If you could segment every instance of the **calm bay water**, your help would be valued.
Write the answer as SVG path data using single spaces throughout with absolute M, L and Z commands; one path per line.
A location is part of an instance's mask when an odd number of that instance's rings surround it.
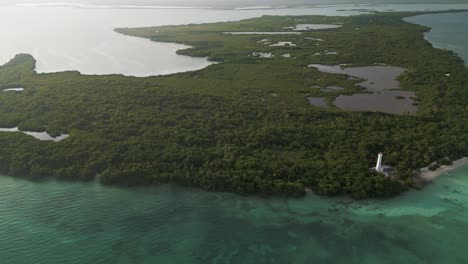
M 466 238 L 468 234 L 468 166 L 440 178 L 422 191 L 411 191 L 396 199 L 381 201 L 352 202 L 344 198 L 331 199 L 310 195 L 302 199 L 264 199 L 166 186 L 135 189 L 119 189 L 103 187 L 92 183 L 61 183 L 53 182 L 35 183 L 7 177 L 0 177 L 0 255 L 2 264 L 35 263 L 40 264 L 63 263 L 243 263 L 405 263 L 468 263 L 468 253 L 466 249 Z
M 361 13 L 353 9 L 365 9 L 382 11 L 468 9 L 468 4 L 411 4 L 361 5 L 344 5 L 318 6 L 306 8 L 232 10 L 198 9 L 171 9 L 112 6 L 101 6 L 56 3 L 55 5 L 38 6 L 33 4 L 28 6 L 0 5 L 0 32 L 2 39 L 0 46 L 0 64 L 5 63 L 19 53 L 30 53 L 37 59 L 37 72 L 53 72 L 69 70 L 77 70 L 84 74 L 110 74 L 114 73 L 137 76 L 160 75 L 202 69 L 210 64 L 206 59 L 175 55 L 176 50 L 188 47 L 182 45 L 152 42 L 148 40 L 120 35 L 112 30 L 118 27 L 135 27 L 228 21 L 257 17 L 264 15 L 355 15 Z
M 425 34 L 426 39 L 432 43 L 435 47 L 443 49 L 451 50 L 458 54 L 464 60 L 466 65 L 468 66 L 468 12 L 466 13 L 450 13 L 430 15 L 423 15 L 412 17 L 405 19 L 408 22 L 414 23 L 426 26 L 431 27 L 431 31 Z
M 0 47 L 0 64 L 5 63 L 19 53 L 29 53 L 37 59 L 37 72 L 54 72 L 70 70 L 77 70 L 84 74 L 110 74 L 115 73 L 136 76 L 146 76 L 167 74 L 202 69 L 210 64 L 206 59 L 175 55 L 176 51 L 189 47 L 183 45 L 155 42 L 145 39 L 127 36 L 113 32 L 116 27 L 136 27 L 166 25 L 176 25 L 194 23 L 203 23 L 238 20 L 266 15 L 322 14 L 329 15 L 342 15 L 359 14 L 355 11 L 343 12 L 334 7 L 312 8 L 296 8 L 276 10 L 219 10 L 197 9 L 169 9 L 93 7 L 84 8 L 60 6 L 0 6 L 0 33 L 2 40 Z

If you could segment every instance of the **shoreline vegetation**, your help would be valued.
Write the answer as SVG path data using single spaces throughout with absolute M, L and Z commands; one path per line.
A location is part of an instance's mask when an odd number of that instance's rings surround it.
M 468 158 L 464 157 L 455 161 L 453 161 L 451 165 L 443 165 L 438 168 L 434 170 L 430 170 L 430 166 L 420 169 L 420 174 L 416 178 L 424 183 L 429 183 L 435 180 L 439 177 L 446 175 L 447 172 L 463 167 L 467 165 L 468 165 Z
M 34 58 L 26 54 L 19 55 L 0 68 L 0 88 L 25 87 L 21 93 L 0 93 L 0 127 L 36 132 L 46 132 L 54 137 L 63 134 L 70 136 L 59 143 L 42 142 L 18 133 L 0 133 L 0 173 L 35 180 L 52 177 L 62 180 L 100 181 L 104 185 L 136 186 L 170 183 L 201 188 L 210 191 L 221 191 L 249 195 L 302 197 L 307 188 L 320 195 L 332 196 L 347 195 L 357 199 L 391 197 L 417 185 L 415 177 L 420 168 L 433 161 L 448 157 L 450 161 L 468 155 L 466 125 L 468 69 L 453 52 L 434 48 L 422 35 L 430 28 L 404 22 L 402 18 L 431 12 L 397 12 L 344 17 L 304 16 L 267 16 L 239 21 L 208 24 L 124 29 L 116 29 L 118 33 L 147 38 L 156 41 L 180 43 L 191 47 L 177 54 L 207 58 L 218 63 L 198 71 L 142 78 L 117 75 L 94 76 L 71 72 L 36 74 Z M 323 108 L 311 106 L 307 98 L 323 97 L 329 105 L 338 96 L 367 93 L 355 84 L 363 81 L 324 72 L 306 66 L 312 64 L 335 65 L 350 64 L 354 67 L 382 64 L 407 69 L 398 79 L 402 90 L 415 92 L 418 112 L 413 115 L 398 115 L 375 112 L 347 112 L 334 107 Z M 280 32 L 299 24 L 336 24 L 342 27 L 331 29 L 305 30 L 293 35 L 268 35 L 268 43 L 292 42 L 295 46 L 266 45 L 262 35 L 228 35 L 223 32 Z M 385 163 L 395 168 L 396 177 L 392 178 L 370 171 L 378 152 L 385 152 Z M 256 52 L 271 53 L 271 58 L 258 58 L 251 55 Z M 327 92 L 311 87 L 343 87 Z M 322 55 L 332 49 L 334 54 Z

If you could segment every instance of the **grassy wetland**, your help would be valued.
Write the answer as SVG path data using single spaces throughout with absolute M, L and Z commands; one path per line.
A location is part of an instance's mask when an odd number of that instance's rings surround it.
M 413 176 L 418 169 L 443 158 L 455 159 L 467 155 L 467 132 L 468 70 L 461 59 L 452 52 L 433 48 L 422 36 L 429 28 L 404 22 L 403 18 L 422 13 L 380 13 L 368 15 L 344 17 L 301 16 L 283 17 L 268 16 L 235 22 L 115 30 L 120 33 L 158 41 L 188 44 L 191 48 L 178 51 L 181 55 L 205 57 L 217 63 L 199 71 L 143 78 L 116 75 L 94 76 L 71 72 L 36 74 L 34 57 L 22 53 L 0 68 L 0 88 L 25 87 L 21 93 L 0 93 L 0 128 L 17 128 L 22 131 L 46 132 L 53 137 L 66 134 L 70 136 L 59 143 L 42 141 L 20 133 L 0 133 L 0 173 L 39 180 L 51 177 L 63 180 L 98 180 L 103 184 L 129 186 L 174 183 L 210 190 L 259 195 L 302 196 L 307 188 L 321 195 L 349 195 L 356 199 L 393 196 L 415 185 Z M 344 111 L 332 104 L 337 97 L 369 93 L 357 84 L 364 81 L 344 75 L 324 73 L 307 66 L 311 64 L 340 65 L 358 67 L 384 64 L 407 69 L 398 79 L 401 90 L 414 92 L 418 111 L 411 114 L 392 114 L 376 112 Z M 387 178 L 369 171 L 377 153 L 385 151 L 385 162 L 395 167 L 397 178 Z M 226 32 L 288 32 L 299 24 L 318 24 L 341 25 L 335 28 L 294 31 L 298 34 L 226 34 Z M 329 107 L 315 107 L 308 102 L 311 97 L 323 97 Z M 344 88 L 328 91 L 311 88 L 336 86 Z M 253 53 L 271 53 L 271 57 L 256 57 Z M 274 45 L 286 42 L 294 45 Z

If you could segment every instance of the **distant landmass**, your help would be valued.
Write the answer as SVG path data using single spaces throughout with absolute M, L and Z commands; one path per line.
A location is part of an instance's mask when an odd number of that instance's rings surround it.
M 51 3 L 80 3 L 98 5 L 123 5 L 146 6 L 167 6 L 190 7 L 204 7 L 225 8 L 248 7 L 267 7 L 290 6 L 313 5 L 353 4 L 438 4 L 461 3 L 468 3 L 467 0 L 393 0 L 319 0 L 232 0 L 228 1 L 206 0 L 132 0 L 84 0 L 80 1 L 70 0 L 21 0 L 17 1 L 7 0 L 2 0 L 0 4 L 11 4 L 34 3 L 38 4 Z

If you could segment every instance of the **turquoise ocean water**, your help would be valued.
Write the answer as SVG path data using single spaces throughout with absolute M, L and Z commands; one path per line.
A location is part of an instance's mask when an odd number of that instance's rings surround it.
M 411 191 L 397 198 L 389 200 L 353 202 L 345 198 L 333 199 L 310 195 L 302 199 L 265 199 L 167 186 L 133 189 L 106 188 L 94 183 L 64 183 L 52 182 L 36 183 L 8 177 L 0 177 L 0 262 L 4 264 L 33 263 L 40 264 L 63 263 L 338 263 L 468 263 L 467 239 L 468 233 L 468 165 L 441 178 L 422 191 Z

